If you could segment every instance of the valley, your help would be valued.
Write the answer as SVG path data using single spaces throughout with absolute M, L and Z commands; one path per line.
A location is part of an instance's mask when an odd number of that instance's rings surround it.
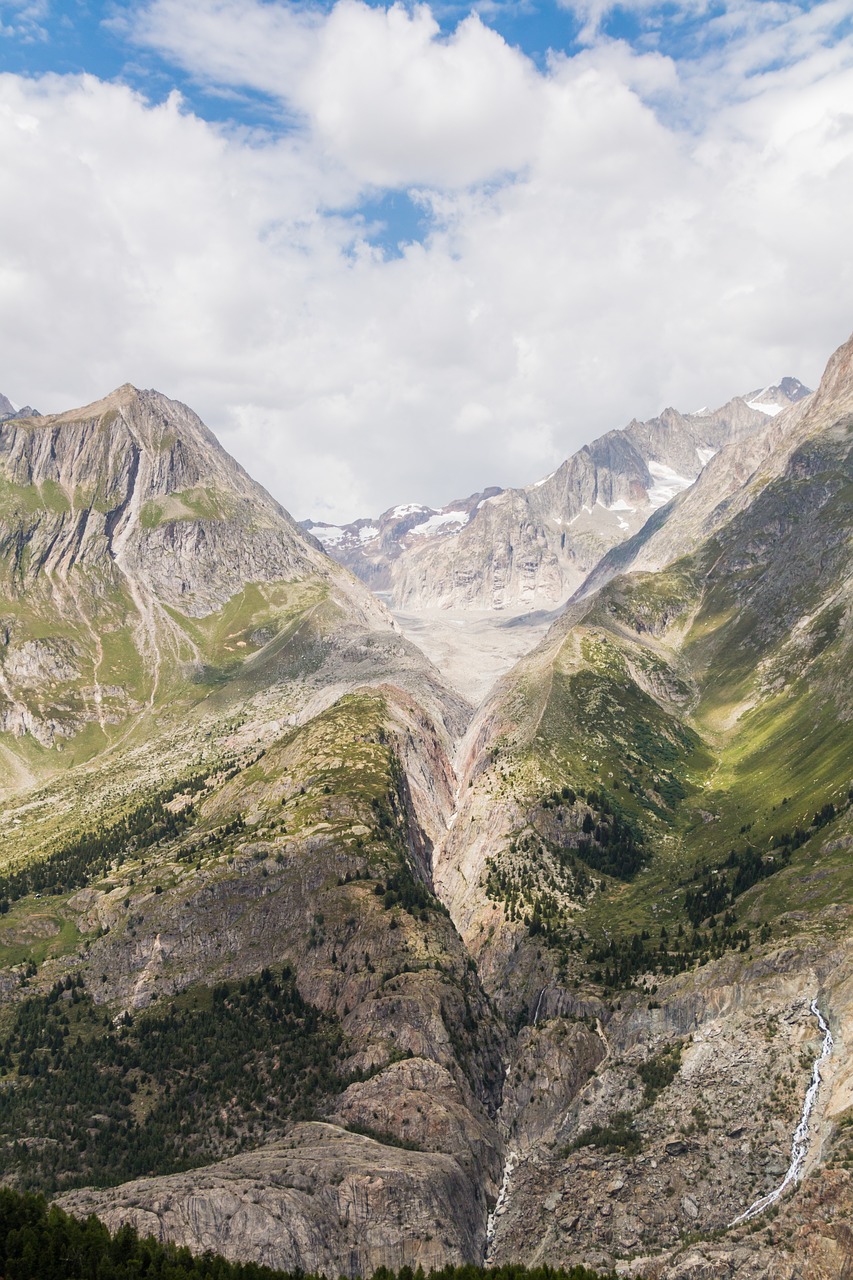
M 608 434 L 528 490 L 486 491 L 440 512 L 409 506 L 338 535 L 303 529 L 233 462 L 190 409 L 132 386 L 67 415 L 0 419 L 0 832 L 0 1141 L 6 1183 L 45 1192 L 66 1209 L 189 1247 L 285 1269 L 366 1277 L 378 1268 L 579 1264 L 648 1280 L 707 1280 L 711 1275 L 826 1280 L 853 1264 L 853 947 L 853 767 L 851 514 L 853 491 L 853 339 L 833 356 L 815 393 L 791 379 L 707 413 L 675 413 Z M 802 1159 L 784 1194 L 749 1216 L 785 1179 L 799 1125 Z

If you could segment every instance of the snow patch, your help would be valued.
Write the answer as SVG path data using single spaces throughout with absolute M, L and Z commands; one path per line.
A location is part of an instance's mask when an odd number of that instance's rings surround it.
M 545 477 L 533 483 L 530 487 L 535 489 L 540 487 L 552 479 L 556 472 L 554 471 Z
M 606 509 L 612 512 L 633 512 L 637 510 L 622 499 L 619 499 Z
M 379 529 L 375 526 L 370 525 L 361 527 L 358 531 L 359 540 L 363 543 L 370 541 L 379 536 Z
M 693 481 L 680 475 L 673 469 L 665 465 L 651 460 L 648 464 L 648 471 L 656 482 L 648 492 L 648 501 L 652 507 L 657 508 L 664 505 L 680 492 L 692 485 Z
M 696 452 L 703 467 L 715 456 L 718 450 L 710 447 L 697 447 Z
M 453 512 L 440 512 L 433 515 L 428 519 L 414 527 L 410 532 L 409 537 L 419 537 L 430 536 L 441 531 L 446 532 L 458 532 L 469 520 L 469 515 L 465 512 L 451 511 Z M 458 526 L 456 530 L 450 529 L 453 525 Z
M 411 503 L 397 506 L 391 512 L 391 516 L 395 518 L 401 518 L 416 513 L 432 513 L 433 509 L 421 504 Z
M 769 416 L 775 416 L 782 411 L 785 406 L 775 403 L 763 403 L 757 400 L 747 401 L 749 407 L 760 411 Z

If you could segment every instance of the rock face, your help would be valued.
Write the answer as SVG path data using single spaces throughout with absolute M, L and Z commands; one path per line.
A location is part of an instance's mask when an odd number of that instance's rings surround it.
M 810 1277 L 839 1274 L 850 1256 L 850 1238 L 837 1228 L 848 1213 L 853 1186 L 848 1172 L 820 1167 L 831 1151 L 838 1118 L 848 1105 L 850 1069 L 843 1046 L 824 1069 L 820 1124 L 813 1127 L 811 1171 L 802 1190 L 787 1198 L 760 1234 L 742 1225 L 715 1239 L 755 1198 L 781 1183 L 790 1157 L 790 1141 L 821 1040 L 801 993 L 817 991 L 845 1040 L 851 1024 L 849 956 L 836 951 L 819 957 L 820 973 L 811 967 L 819 952 L 798 959 L 776 952 L 772 966 L 714 965 L 695 991 L 666 988 L 659 1009 L 636 1006 L 607 1015 L 602 1034 L 608 1050 L 596 1073 L 547 1134 L 551 1140 L 522 1153 L 513 1171 L 503 1213 L 497 1218 L 493 1258 L 523 1258 L 533 1264 L 567 1265 L 571 1259 L 606 1268 L 615 1262 L 618 1274 L 676 1280 L 725 1275 Z M 627 1107 L 632 1111 L 638 1149 L 606 1151 L 599 1146 L 573 1146 L 584 1131 Z M 678 1070 L 650 1102 L 640 1074 L 672 1043 L 681 1045 Z
M 484 1227 L 480 1193 L 450 1156 L 400 1150 L 325 1124 L 297 1125 L 286 1141 L 199 1171 L 156 1180 L 144 1179 L 111 1191 L 70 1193 L 59 1202 L 70 1213 L 96 1213 L 112 1229 L 129 1222 L 142 1234 L 188 1246 L 194 1252 L 212 1251 L 236 1262 L 249 1257 L 271 1268 L 320 1274 L 358 1276 L 372 1275 L 378 1268 L 422 1267 L 427 1272 L 445 1265 L 460 1265 L 481 1253 Z

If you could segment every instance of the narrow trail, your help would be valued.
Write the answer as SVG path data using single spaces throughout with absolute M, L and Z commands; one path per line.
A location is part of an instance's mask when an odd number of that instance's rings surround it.
M 758 1199 L 731 1222 L 732 1227 L 751 1220 L 780 1199 L 788 1187 L 800 1181 L 811 1138 L 809 1131 L 809 1123 L 818 1095 L 822 1080 L 821 1066 L 831 1054 L 834 1042 L 831 1032 L 814 999 L 810 1005 L 811 1012 L 817 1019 L 819 1028 L 824 1036 L 820 1053 L 813 1063 L 811 1082 L 805 1097 L 800 1120 L 792 1138 L 791 1161 L 783 1180 L 778 1187 Z

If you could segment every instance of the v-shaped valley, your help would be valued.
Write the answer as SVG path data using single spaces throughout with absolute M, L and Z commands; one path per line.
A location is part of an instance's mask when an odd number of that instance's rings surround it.
M 681 1278 L 733 1273 L 793 1277 L 805 1242 L 825 1275 L 841 1274 L 852 1194 L 849 1041 L 853 1024 L 853 724 L 851 570 L 853 341 L 834 354 L 815 393 L 793 380 L 697 414 L 665 413 L 598 439 L 533 487 L 481 493 L 437 511 L 408 504 L 346 527 L 300 526 L 228 456 L 192 411 L 160 394 L 125 386 L 94 405 L 51 417 L 0 412 L 0 745 L 4 858 L 0 874 L 0 1130 L 6 1179 L 116 1226 L 284 1269 L 365 1277 L 380 1267 L 522 1262 Z M 764 1196 L 771 1214 L 742 1220 Z M 798 1170 L 786 1180 L 799 1124 Z

